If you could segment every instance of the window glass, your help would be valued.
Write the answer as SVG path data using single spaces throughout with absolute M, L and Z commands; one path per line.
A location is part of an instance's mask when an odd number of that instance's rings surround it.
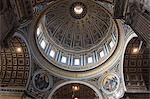
M 114 44 L 112 41 L 109 43 L 110 48 L 113 48 Z
M 42 42 L 40 44 L 43 49 L 45 49 L 46 45 L 46 43 L 43 39 Z
M 40 32 L 40 27 L 38 27 L 37 30 L 37 36 L 39 36 L 41 31 Z
M 55 51 L 53 50 L 51 50 L 49 55 L 50 55 L 53 59 L 55 55 Z
M 62 63 L 66 63 L 67 61 L 67 57 L 62 56 L 61 61 Z
M 102 51 L 101 50 L 100 55 L 101 58 L 104 57 L 104 51 Z
M 92 57 L 88 57 L 88 63 L 92 63 L 93 62 L 93 58 Z
M 80 63 L 79 59 L 75 59 L 74 61 L 74 65 L 80 65 Z

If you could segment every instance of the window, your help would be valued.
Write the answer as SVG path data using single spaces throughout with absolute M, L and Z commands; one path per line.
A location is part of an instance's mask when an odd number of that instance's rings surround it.
M 109 43 L 110 48 L 113 48 L 114 44 L 112 41 Z
M 41 31 L 40 32 L 40 27 L 38 27 L 37 30 L 37 36 L 39 36 Z
M 67 57 L 62 56 L 61 61 L 62 63 L 66 63 L 67 61 Z
M 92 57 L 88 57 L 88 63 L 92 63 L 93 62 L 93 58 Z
M 104 57 L 104 51 L 102 51 L 101 50 L 100 55 L 101 58 Z
M 79 59 L 75 59 L 74 61 L 74 65 L 80 65 L 80 63 Z
M 42 42 L 40 44 L 43 49 L 45 49 L 46 45 L 46 43 L 43 39 Z
M 50 55 L 53 59 L 55 55 L 55 51 L 53 50 L 51 50 L 49 55 Z

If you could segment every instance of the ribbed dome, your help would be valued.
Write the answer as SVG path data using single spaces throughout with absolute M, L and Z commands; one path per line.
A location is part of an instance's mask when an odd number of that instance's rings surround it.
M 103 40 L 104 40 L 109 36 L 110 32 L 111 31 L 109 31 L 112 26 L 112 22 L 110 16 L 107 11 L 98 4 L 90 0 L 60 0 L 60 1 L 51 6 L 49 10 L 46 14 L 46 27 L 48 31 L 49 35 L 50 38 L 58 45 L 68 50 L 79 51 L 83 50 L 88 49 L 95 46 L 97 44 L 102 44 Z
M 38 21 L 36 35 L 36 41 L 39 49 L 42 54 L 49 62 L 53 64 L 53 65 L 66 70 L 77 71 L 81 71 L 91 69 L 97 66 L 99 66 L 107 60 L 112 54 L 116 47 L 118 39 L 118 33 L 116 24 L 112 18 L 112 17 L 108 10 L 103 7 L 92 0 L 60 0 L 52 3 L 43 12 Z

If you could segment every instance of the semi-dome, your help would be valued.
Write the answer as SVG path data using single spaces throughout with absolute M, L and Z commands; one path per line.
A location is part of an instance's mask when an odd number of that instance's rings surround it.
M 91 0 L 59 0 L 49 5 L 47 9 L 43 12 L 41 16 L 37 26 L 36 37 L 37 44 L 41 52 L 46 59 L 51 63 L 58 67 L 66 70 L 77 71 L 81 71 L 91 69 L 102 64 L 104 62 L 109 58 L 115 49 L 117 42 L 118 37 L 116 24 L 115 23 L 109 11 L 99 4 Z

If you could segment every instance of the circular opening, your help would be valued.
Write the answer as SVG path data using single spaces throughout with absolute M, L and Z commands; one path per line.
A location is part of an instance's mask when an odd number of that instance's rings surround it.
M 70 13 L 73 18 L 78 19 L 84 18 L 87 13 L 87 8 L 84 3 L 80 2 L 74 2 L 70 7 Z
M 55 91 L 52 97 L 52 99 L 99 99 L 97 94 L 94 90 L 87 86 L 82 84 L 76 83 L 70 83 L 72 84 L 68 84 L 61 87 Z
M 83 12 L 83 8 L 80 6 L 78 5 L 74 7 L 74 12 L 77 14 L 81 14 Z

